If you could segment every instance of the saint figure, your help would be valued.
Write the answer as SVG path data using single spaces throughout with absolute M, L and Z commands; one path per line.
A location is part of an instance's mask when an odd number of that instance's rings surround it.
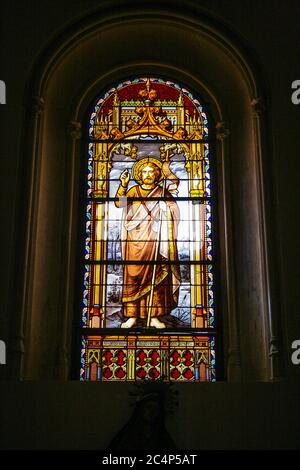
M 132 328 L 136 323 L 138 318 L 143 319 L 150 318 L 150 327 L 165 328 L 165 323 L 158 318 L 169 314 L 177 306 L 180 280 L 176 239 L 180 217 L 178 205 L 172 195 L 165 187 L 165 182 L 161 183 L 162 177 L 162 163 L 155 158 L 147 157 L 136 162 L 133 168 L 133 177 L 139 183 L 127 190 L 130 174 L 127 169 L 123 171 L 120 177 L 120 185 L 117 191 L 115 203 L 117 207 L 124 206 L 123 213 L 121 234 L 122 246 L 122 257 L 124 262 L 122 302 L 123 306 L 123 315 L 128 319 L 121 324 L 121 328 Z

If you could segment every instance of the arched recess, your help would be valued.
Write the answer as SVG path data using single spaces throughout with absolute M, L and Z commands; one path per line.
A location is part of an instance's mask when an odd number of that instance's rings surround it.
M 11 376 L 31 379 L 48 378 L 68 378 L 70 369 L 71 335 L 74 312 L 75 255 L 77 247 L 78 188 L 80 165 L 82 157 L 82 124 L 87 110 L 94 97 L 114 83 L 138 75 L 155 74 L 186 84 L 208 103 L 216 126 L 216 152 L 219 194 L 219 214 L 222 316 L 223 320 L 225 360 L 228 380 L 266 380 L 277 375 L 278 337 L 276 313 L 272 298 L 271 266 L 265 204 L 264 167 L 264 137 L 261 127 L 261 104 L 262 89 L 255 71 L 241 45 L 220 25 L 203 15 L 189 14 L 188 10 L 163 10 L 156 6 L 139 12 L 132 5 L 122 13 L 107 9 L 75 24 L 51 44 L 36 66 L 27 91 L 27 111 L 24 126 L 24 164 L 27 170 L 26 205 L 22 210 L 20 220 L 22 268 L 17 279 L 20 288 L 11 331 Z

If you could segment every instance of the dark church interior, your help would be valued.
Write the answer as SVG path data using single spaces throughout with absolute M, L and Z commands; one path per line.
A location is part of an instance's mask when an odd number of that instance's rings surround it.
M 0 55 L 1 105 L 1 205 L 2 267 L 0 322 L 1 357 L 0 372 L 0 450 L 112 450 L 191 449 L 200 451 L 227 450 L 287 450 L 300 448 L 300 321 L 299 224 L 300 125 L 299 0 L 255 0 L 100 0 L 25 1 L 5 0 L 0 5 L 1 44 Z M 78 253 L 80 249 L 80 203 L 88 110 L 96 98 L 116 84 L 138 77 L 159 77 L 181 84 L 200 97 L 210 116 L 217 194 L 218 270 L 218 306 L 219 319 L 216 381 L 140 384 L 136 381 L 79 381 L 80 353 L 78 346 L 80 287 L 78 283 Z

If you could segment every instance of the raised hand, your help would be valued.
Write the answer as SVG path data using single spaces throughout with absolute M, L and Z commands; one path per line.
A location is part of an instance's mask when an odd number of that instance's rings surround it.
M 129 169 L 125 169 L 121 174 L 120 177 L 121 185 L 126 188 L 128 185 L 130 178 L 130 174 L 128 170 Z

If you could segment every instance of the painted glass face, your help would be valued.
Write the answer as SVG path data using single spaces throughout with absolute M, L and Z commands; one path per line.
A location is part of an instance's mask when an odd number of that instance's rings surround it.
M 87 161 L 86 216 L 82 317 L 81 380 L 123 380 L 156 379 L 179 381 L 215 381 L 215 329 L 214 260 L 213 253 L 211 176 L 207 117 L 202 107 L 189 91 L 172 82 L 156 78 L 141 78 L 119 84 L 98 100 L 91 112 Z
M 142 182 L 147 185 L 152 185 L 157 181 L 158 177 L 157 172 L 155 172 L 155 168 L 153 166 L 149 165 L 146 166 L 142 168 L 141 174 Z

